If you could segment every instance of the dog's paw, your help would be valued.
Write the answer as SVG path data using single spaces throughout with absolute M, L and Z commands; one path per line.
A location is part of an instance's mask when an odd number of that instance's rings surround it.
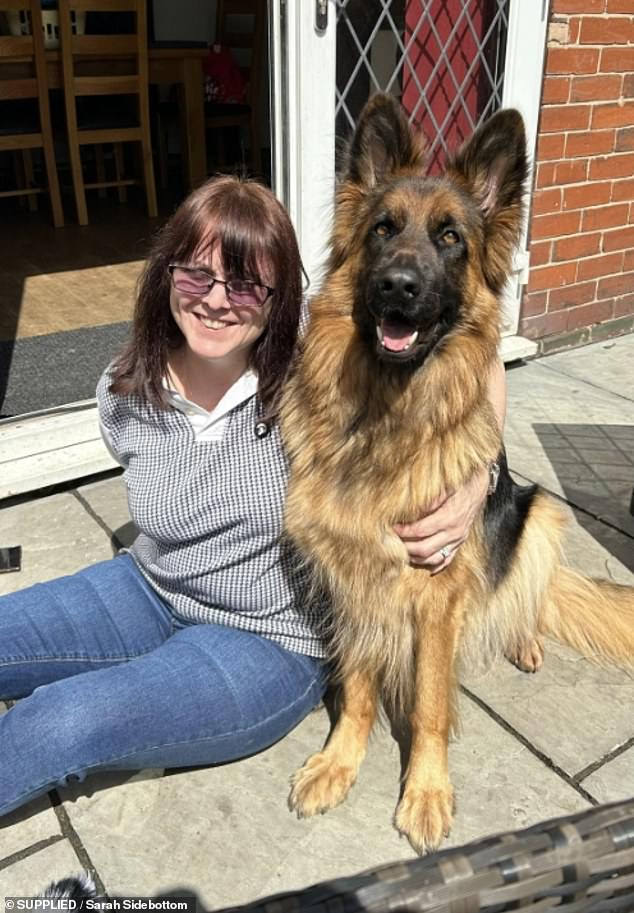
M 507 659 L 520 670 L 527 673 L 536 673 L 541 669 L 544 659 L 544 649 L 543 642 L 538 638 L 533 638 L 519 644 L 512 650 L 506 653 Z
M 297 771 L 292 780 L 292 787 L 289 799 L 289 807 L 300 817 L 308 817 L 335 807 L 343 802 L 356 779 L 356 772 L 352 767 L 343 765 L 328 757 L 324 751 L 311 757 L 303 767 Z
M 399 832 L 407 837 L 414 850 L 420 854 L 437 849 L 443 838 L 448 836 L 451 828 L 453 812 L 453 791 L 450 784 L 443 788 L 416 790 L 407 788 L 397 809 L 394 823 Z

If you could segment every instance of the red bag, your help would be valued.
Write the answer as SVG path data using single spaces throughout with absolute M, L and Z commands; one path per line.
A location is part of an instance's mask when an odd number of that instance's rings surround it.
M 225 104 L 245 104 L 246 98 L 247 85 L 237 64 L 228 48 L 216 44 L 210 47 L 210 55 L 202 62 L 205 75 L 205 97 L 207 102 Z

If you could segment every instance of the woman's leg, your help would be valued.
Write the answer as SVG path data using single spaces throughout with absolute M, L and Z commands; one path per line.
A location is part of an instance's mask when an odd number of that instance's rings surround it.
M 4 814 L 57 785 L 82 779 L 91 772 L 108 769 L 139 769 L 145 767 L 178 767 L 218 763 L 242 757 L 267 747 L 291 730 L 320 700 L 326 685 L 326 669 L 320 661 L 284 650 L 279 645 L 254 634 L 222 626 L 204 624 L 181 628 L 152 652 L 128 662 L 54 682 L 35 691 L 0 718 L 0 743 L 3 752 L 0 767 L 0 814 Z
M 170 610 L 145 581 L 130 555 L 123 555 L 91 566 L 73 575 L 46 582 L 0 597 L 0 699 L 24 697 L 40 685 L 107 665 L 124 662 L 155 649 L 174 631 L 174 622 Z

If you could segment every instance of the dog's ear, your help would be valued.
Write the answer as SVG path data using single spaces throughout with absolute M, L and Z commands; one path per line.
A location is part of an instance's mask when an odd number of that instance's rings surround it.
M 516 109 L 506 109 L 498 112 L 479 128 L 452 160 L 447 170 L 448 175 L 458 180 L 476 200 L 484 216 L 485 235 L 484 246 L 484 264 L 488 282 L 495 291 L 500 291 L 510 269 L 513 255 L 522 227 L 523 203 L 527 173 L 526 139 L 522 117 Z
M 348 149 L 343 175 L 343 180 L 371 189 L 394 172 L 403 168 L 419 166 L 424 163 L 424 141 L 413 134 L 403 111 L 397 100 L 386 94 L 376 94 L 364 107 Z

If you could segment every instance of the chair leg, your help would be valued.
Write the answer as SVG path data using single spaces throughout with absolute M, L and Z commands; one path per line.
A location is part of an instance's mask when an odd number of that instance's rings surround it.
M 100 143 L 95 145 L 95 160 L 97 181 L 101 184 L 104 184 L 106 180 L 105 161 L 103 145 Z M 105 199 L 107 196 L 107 191 L 105 187 L 100 187 L 98 190 L 98 195 L 100 199 Z
M 47 178 L 47 183 L 51 206 L 54 227 L 59 228 L 64 226 L 64 218 L 54 151 L 54 147 L 52 138 L 50 134 L 43 137 L 43 149 Z
M 160 187 L 164 190 L 168 188 L 169 182 L 169 161 L 168 157 L 169 151 L 169 129 L 167 124 L 164 124 L 159 113 L 156 119 L 156 132 L 159 174 Z
M 34 174 L 32 153 L 32 149 L 22 149 L 22 157 L 25 179 L 25 183 L 26 189 L 32 189 L 34 185 Z M 37 195 L 32 193 L 27 194 L 28 207 L 31 212 L 36 212 L 38 208 Z
M 124 179 L 125 170 L 124 165 L 123 146 L 121 142 L 114 143 L 114 154 L 116 174 L 116 180 L 119 181 Z M 117 188 L 118 192 L 118 197 L 119 203 L 126 203 L 128 198 L 126 186 L 121 186 Z
M 21 154 L 15 149 L 12 153 L 12 158 L 14 178 L 16 188 L 20 189 L 25 187 L 25 181 L 23 164 Z M 18 196 L 18 202 L 21 209 L 26 208 L 27 204 L 26 194 Z
M 73 183 L 76 205 L 78 221 L 80 225 L 88 225 L 88 220 L 85 192 L 83 179 L 80 148 L 78 143 L 71 142 L 69 137 L 69 153 Z
M 148 215 L 151 218 L 156 218 L 158 213 L 154 172 L 151 145 L 145 136 L 141 142 L 143 165 L 144 180 L 146 196 Z

